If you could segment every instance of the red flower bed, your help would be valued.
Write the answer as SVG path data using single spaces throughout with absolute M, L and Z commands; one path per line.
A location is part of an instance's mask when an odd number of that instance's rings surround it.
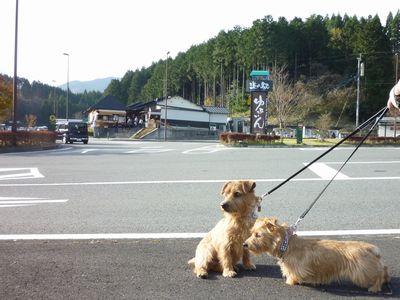
M 273 143 L 281 138 L 278 136 L 269 135 L 265 134 L 250 134 L 234 132 L 224 132 L 219 135 L 219 139 L 222 143 L 229 144 L 249 143 L 251 144 L 264 143 Z
M 14 147 L 12 146 L 22 147 L 48 146 L 55 144 L 57 135 L 55 132 L 47 131 L 20 131 L 16 132 L 4 131 L 0 131 L 0 147 Z

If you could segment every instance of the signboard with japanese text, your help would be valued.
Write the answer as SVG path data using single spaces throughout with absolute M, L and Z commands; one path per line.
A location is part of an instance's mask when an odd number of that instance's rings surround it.
M 247 80 L 246 83 L 246 91 L 249 92 L 268 92 L 272 90 L 272 81 L 268 80 Z
M 264 133 L 266 124 L 267 112 L 267 94 L 264 92 L 252 92 L 251 95 L 251 133 Z
M 250 106 L 251 110 L 251 114 L 250 118 L 251 122 L 250 131 L 252 133 L 265 133 L 267 120 L 267 110 L 268 92 L 272 90 L 273 86 L 273 82 L 269 78 L 269 71 L 263 70 L 253 70 L 250 74 L 251 79 L 246 81 L 246 89 L 251 95 L 250 97 L 251 101 Z

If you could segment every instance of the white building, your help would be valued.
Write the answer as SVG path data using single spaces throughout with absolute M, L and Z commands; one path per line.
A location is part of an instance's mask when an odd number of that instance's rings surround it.
M 378 137 L 400 137 L 400 118 L 388 117 L 383 117 L 378 124 Z
M 186 127 L 205 128 L 213 130 L 224 130 L 229 112 L 225 107 L 201 106 L 196 104 L 179 96 L 175 96 L 167 99 L 167 105 L 165 105 L 165 99 L 158 102 L 157 105 L 161 112 L 161 119 L 163 123 L 167 117 L 167 124 L 170 126 Z

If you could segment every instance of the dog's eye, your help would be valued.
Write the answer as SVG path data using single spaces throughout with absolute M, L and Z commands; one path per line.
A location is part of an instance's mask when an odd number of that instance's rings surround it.
M 234 195 L 234 197 L 239 197 L 242 195 L 238 192 L 235 192 Z
M 261 236 L 261 234 L 257 233 L 255 233 L 255 237 L 258 238 L 262 237 Z

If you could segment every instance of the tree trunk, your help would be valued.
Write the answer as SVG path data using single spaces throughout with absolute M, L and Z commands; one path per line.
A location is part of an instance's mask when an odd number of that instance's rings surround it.
M 242 99 L 244 99 L 245 83 L 245 66 L 243 66 L 242 73 Z

